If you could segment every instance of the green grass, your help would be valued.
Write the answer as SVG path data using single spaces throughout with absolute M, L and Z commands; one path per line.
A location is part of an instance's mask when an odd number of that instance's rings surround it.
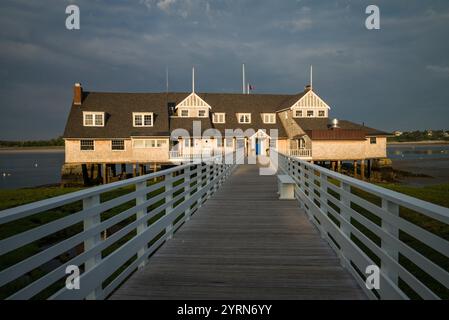
M 4 224 L 0 226 L 0 240 L 27 231 L 82 210 L 82 200 L 56 208 Z M 50 246 L 69 238 L 83 230 L 82 221 L 65 229 L 23 246 L 4 255 L 0 256 L 0 271 L 42 251 Z M 51 187 L 47 188 L 32 188 L 9 190 L 0 190 L 0 211 L 33 202 L 77 191 L 84 188 L 68 188 Z M 0 288 L 0 300 L 17 291 L 46 274 L 41 266 Z M 101 221 L 104 221 L 136 205 L 134 199 L 101 213 Z M 106 257 L 132 238 L 136 236 L 136 229 L 129 233 L 106 248 L 102 252 L 102 258 Z M 134 186 L 129 186 L 101 194 L 100 201 L 102 203 L 134 191 Z M 147 226 L 152 224 L 165 215 L 165 210 L 156 209 L 165 203 L 165 199 L 163 198 L 147 208 L 149 212 L 154 210 L 154 216 L 147 220 Z M 134 214 L 106 230 L 108 236 L 118 231 L 137 219 Z M 42 299 L 49 297 L 64 285 L 64 281 L 58 281 L 55 285 L 48 288 L 33 298 Z M 104 282 L 104 286 L 110 282 L 134 260 L 130 259 Z M 147 200 L 166 191 L 163 186 L 147 194 Z M 66 253 L 56 258 L 62 263 L 71 259 Z M 179 179 L 172 183 L 174 187 L 184 182 L 184 179 Z M 151 244 L 163 235 L 163 231 L 148 243 Z M 83 250 L 82 244 L 78 244 L 78 252 Z M 157 182 L 153 180 L 148 182 L 148 186 Z M 174 195 L 181 193 L 182 189 Z

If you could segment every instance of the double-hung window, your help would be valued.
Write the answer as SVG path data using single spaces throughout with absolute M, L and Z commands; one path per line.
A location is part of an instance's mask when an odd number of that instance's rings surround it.
M 83 151 L 93 151 L 94 149 L 94 140 L 90 139 L 82 139 L 84 140 L 80 140 L 80 150 Z
M 111 140 L 111 150 L 116 151 L 124 151 L 125 149 L 125 143 L 123 139 L 113 139 L 115 140 Z

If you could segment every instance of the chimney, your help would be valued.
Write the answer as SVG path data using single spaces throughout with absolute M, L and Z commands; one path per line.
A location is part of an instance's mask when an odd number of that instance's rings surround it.
M 80 83 L 75 83 L 74 88 L 74 94 L 73 103 L 76 105 L 81 105 L 82 103 L 82 97 L 83 93 L 82 88 Z

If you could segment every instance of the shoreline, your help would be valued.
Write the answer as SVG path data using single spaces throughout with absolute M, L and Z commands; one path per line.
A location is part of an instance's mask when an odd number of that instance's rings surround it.
M 44 146 L 42 147 L 0 147 L 0 154 L 3 153 L 17 153 L 24 152 L 22 153 L 31 152 L 40 152 L 44 153 L 59 152 L 64 152 L 66 147 L 62 146 Z
M 444 145 L 449 144 L 449 141 L 443 140 L 426 140 L 424 141 L 412 141 L 394 142 L 387 142 L 387 146 L 392 145 L 434 145 Z

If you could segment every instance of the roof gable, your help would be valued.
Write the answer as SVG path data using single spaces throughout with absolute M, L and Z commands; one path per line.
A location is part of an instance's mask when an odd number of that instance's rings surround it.
M 325 108 L 330 109 L 330 108 L 313 90 L 309 90 L 309 91 L 297 100 L 290 108 L 290 109 L 299 108 Z
M 211 109 L 211 106 L 207 103 L 200 97 L 194 92 L 193 92 L 183 100 L 179 103 L 176 105 L 175 109 L 177 109 L 180 107 L 186 107 L 190 108 L 201 107 L 206 107 L 210 109 Z

